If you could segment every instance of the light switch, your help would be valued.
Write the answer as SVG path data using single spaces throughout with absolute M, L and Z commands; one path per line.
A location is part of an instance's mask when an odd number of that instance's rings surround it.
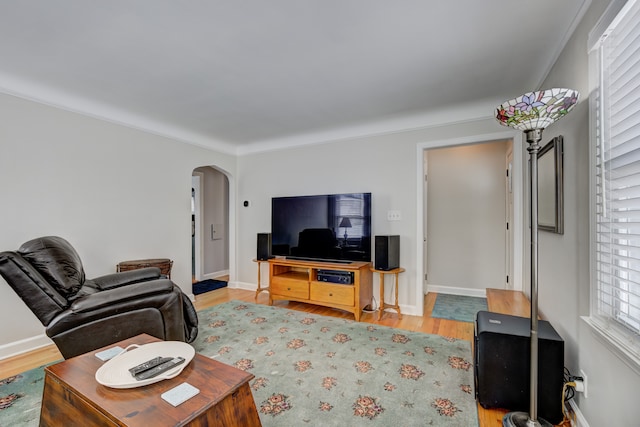
M 211 240 L 219 240 L 223 238 L 223 224 L 215 223 L 217 224 L 211 224 Z
M 401 219 L 401 212 L 398 210 L 389 210 L 387 213 L 387 217 L 388 221 L 400 221 Z

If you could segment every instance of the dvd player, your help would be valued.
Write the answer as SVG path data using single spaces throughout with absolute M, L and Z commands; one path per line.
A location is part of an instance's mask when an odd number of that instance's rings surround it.
M 317 280 L 323 282 L 342 284 L 353 284 L 354 277 L 354 273 L 349 271 L 331 270 L 323 270 L 319 269 L 317 272 Z

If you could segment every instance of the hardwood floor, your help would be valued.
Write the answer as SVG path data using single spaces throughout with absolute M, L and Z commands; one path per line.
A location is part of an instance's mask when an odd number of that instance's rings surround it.
M 425 296 L 425 310 L 423 316 L 416 316 L 404 315 L 400 320 L 395 312 L 385 312 L 381 320 L 377 321 L 377 313 L 363 313 L 360 321 L 413 331 L 448 336 L 470 341 L 474 338 L 473 323 L 468 323 L 436 318 L 432 318 L 431 314 L 437 294 L 430 293 Z M 0 379 L 5 378 L 35 367 L 61 359 L 61 355 L 53 345 L 8 359 L 0 361 Z M 521 316 L 529 316 L 529 302 L 521 292 L 487 289 L 488 307 L 490 311 Z M 256 300 L 255 291 L 250 291 L 237 289 L 224 288 L 196 296 L 195 306 L 198 310 L 233 300 L 237 300 L 268 305 L 268 294 L 262 291 Z M 275 301 L 273 305 L 281 307 L 322 315 L 353 319 L 353 314 L 335 309 L 301 303 L 284 301 Z M 493 409 L 485 409 L 478 405 L 479 427 L 497 427 L 502 425 L 502 418 L 506 411 Z

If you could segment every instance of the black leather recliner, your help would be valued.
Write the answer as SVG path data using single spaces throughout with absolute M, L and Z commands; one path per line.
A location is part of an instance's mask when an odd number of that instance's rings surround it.
M 86 278 L 80 257 L 72 246 L 63 238 L 52 236 L 38 238 L 25 243 L 16 251 L 0 252 L 0 274 L 29 307 L 46 328 L 46 334 L 53 340 L 65 359 L 144 333 L 166 340 L 191 342 L 196 338 L 198 321 L 196 312 L 189 298 L 170 280 L 161 277 L 159 268 L 152 267 L 111 274 L 90 280 Z

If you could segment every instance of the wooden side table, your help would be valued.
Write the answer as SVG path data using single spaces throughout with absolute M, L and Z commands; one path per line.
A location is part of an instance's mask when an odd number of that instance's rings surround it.
M 121 272 L 138 269 L 149 267 L 156 267 L 160 268 L 162 276 L 163 275 L 170 279 L 171 277 L 171 272 L 173 261 L 169 259 L 163 258 L 157 259 L 150 259 L 132 260 L 124 261 L 120 262 L 117 266 L 117 272 Z
M 262 263 L 268 263 L 269 260 L 265 260 L 253 259 L 253 262 L 256 262 L 258 266 L 257 281 L 257 288 L 255 298 L 256 302 L 259 294 L 264 291 L 269 292 L 269 287 L 262 287 L 261 284 L 261 267 Z
M 260 427 L 261 423 L 249 384 L 254 375 L 198 354 L 177 377 L 141 387 L 126 389 L 112 389 L 99 384 L 95 379 L 95 372 L 104 364 L 94 355 L 101 349 L 46 367 L 40 421 L 40 427 L 81 425 L 88 427 L 124 426 L 132 427 L 181 426 L 202 427 L 214 425 Z M 161 394 L 184 382 L 187 382 L 200 390 L 199 394 L 176 407 L 161 399 Z M 116 343 L 124 348 L 131 344 L 143 344 L 160 340 L 144 334 Z
M 406 270 L 403 268 L 397 268 L 390 270 L 378 270 L 373 267 L 370 268 L 372 272 L 380 274 L 380 309 L 378 313 L 378 321 L 382 318 L 383 311 L 387 308 L 393 309 L 397 311 L 399 319 L 402 319 L 402 314 L 398 302 L 398 290 L 399 274 Z M 384 290 L 385 278 L 387 274 L 393 274 L 395 277 L 395 305 L 384 303 Z

